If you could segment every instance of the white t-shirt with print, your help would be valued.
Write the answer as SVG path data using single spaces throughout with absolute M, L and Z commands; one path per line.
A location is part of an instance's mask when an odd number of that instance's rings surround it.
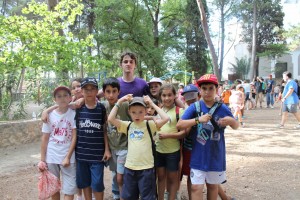
M 52 111 L 49 115 L 49 123 L 43 123 L 42 130 L 43 134 L 50 134 L 46 155 L 46 163 L 48 163 L 61 164 L 65 157 L 66 156 L 71 144 L 72 140 L 72 129 L 76 129 L 75 116 L 75 111 L 71 109 L 68 109 L 66 113 L 62 114 L 59 114 L 56 110 Z M 72 157 L 71 155 L 70 163 L 75 163 L 75 154 L 73 151 Z

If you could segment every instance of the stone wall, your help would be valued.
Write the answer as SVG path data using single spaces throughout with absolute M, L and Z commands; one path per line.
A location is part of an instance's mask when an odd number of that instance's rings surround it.
M 11 122 L 0 123 L 0 148 L 5 147 L 35 142 L 40 141 L 41 137 L 41 130 L 42 124 L 41 120 L 27 120 L 23 121 L 19 121 Z

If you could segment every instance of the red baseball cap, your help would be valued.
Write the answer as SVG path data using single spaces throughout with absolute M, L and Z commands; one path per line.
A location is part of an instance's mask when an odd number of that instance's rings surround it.
M 71 95 L 71 91 L 68 87 L 64 86 L 59 86 L 55 88 L 53 94 L 54 98 L 56 94 L 56 93 L 61 90 L 63 90 L 67 91 L 68 94 Z
M 216 76 L 217 75 L 211 74 L 206 74 L 202 76 L 197 80 L 197 84 L 200 86 L 202 85 L 200 84 L 207 83 L 211 83 L 216 85 L 217 87 L 218 85 L 218 80 Z

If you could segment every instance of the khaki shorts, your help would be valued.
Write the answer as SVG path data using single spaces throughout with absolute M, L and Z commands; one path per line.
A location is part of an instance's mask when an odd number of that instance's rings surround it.
M 60 172 L 62 176 L 61 182 L 62 180 L 62 188 L 61 190 L 63 194 L 72 195 L 76 194 L 77 193 L 76 176 L 76 165 L 75 163 L 71 163 L 69 167 L 63 167 L 63 166 L 59 164 L 55 164 L 49 163 L 47 165 L 50 172 L 60 179 Z
M 282 111 L 283 112 L 296 113 L 297 111 L 297 104 L 283 104 Z
M 191 183 L 194 185 L 198 185 L 207 183 L 210 184 L 220 184 L 226 181 L 226 171 L 220 172 L 211 171 L 207 172 L 195 169 L 191 169 L 190 175 Z

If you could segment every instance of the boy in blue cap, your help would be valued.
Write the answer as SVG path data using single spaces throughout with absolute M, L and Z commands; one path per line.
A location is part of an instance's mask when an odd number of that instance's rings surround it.
M 108 143 L 107 134 L 107 121 L 106 110 L 103 104 L 100 103 L 95 99 L 98 92 L 98 84 L 96 79 L 88 77 L 82 80 L 81 84 L 82 92 L 85 104 L 80 108 L 76 110 L 76 126 L 78 131 L 77 134 L 77 142 L 75 151 L 76 155 L 76 164 L 77 169 L 76 178 L 77 185 L 79 189 L 83 189 L 85 200 L 92 200 L 92 190 L 96 199 L 97 200 L 102 200 L 104 196 L 103 172 L 105 163 L 111 156 Z

